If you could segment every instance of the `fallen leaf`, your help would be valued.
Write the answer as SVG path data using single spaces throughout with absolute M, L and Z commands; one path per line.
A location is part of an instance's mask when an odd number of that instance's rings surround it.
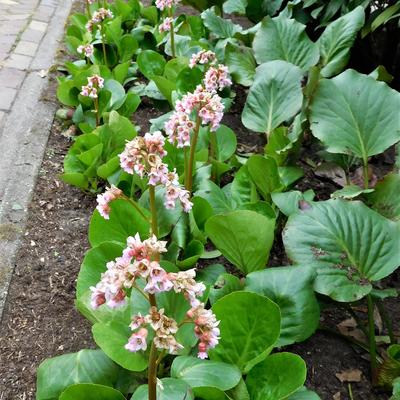
M 362 187 L 364 187 L 364 172 L 363 167 L 358 167 L 350 177 L 350 181 L 355 185 Z M 375 187 L 376 184 L 378 180 L 376 175 L 374 173 L 372 165 L 368 165 L 368 171 L 369 187 L 371 188 Z
M 333 163 L 323 163 L 315 169 L 315 172 L 314 172 L 316 176 L 326 178 L 331 180 L 341 187 L 344 187 L 347 183 L 346 178 L 346 174 L 343 168 Z
M 341 334 L 350 337 L 352 337 L 360 341 L 365 342 L 366 338 L 364 334 L 361 329 L 358 329 L 357 323 L 354 318 L 349 318 L 336 325 L 338 329 Z
M 333 400 L 341 400 L 341 393 L 339 392 L 335 393 L 333 396 Z
M 375 324 L 378 329 L 379 334 L 381 334 L 383 330 L 383 322 L 381 316 L 377 307 L 375 305 L 374 309 L 373 316 Z
M 349 369 L 351 370 L 346 370 L 342 372 L 338 373 L 334 374 L 342 383 L 345 382 L 359 382 L 361 381 L 362 373 L 363 372 L 358 369 Z

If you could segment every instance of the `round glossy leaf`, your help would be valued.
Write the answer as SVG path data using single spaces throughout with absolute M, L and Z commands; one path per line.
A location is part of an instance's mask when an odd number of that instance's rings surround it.
M 301 107 L 303 96 L 301 86 L 302 72 L 300 68 L 284 61 L 277 60 L 265 63 L 259 66 L 256 70 L 254 82 L 250 89 L 242 115 L 242 122 L 247 128 L 256 132 L 270 133 L 282 123 L 287 120 L 295 116 Z
M 321 81 L 316 91 L 311 107 L 311 129 L 313 134 L 324 143 L 330 153 L 342 153 L 356 156 L 366 161 L 369 156 L 379 154 L 400 140 L 400 126 L 399 122 L 400 94 L 382 82 L 377 81 L 371 77 L 359 73 L 353 70 L 347 70 L 338 76 L 329 80 L 325 79 Z
M 182 69 L 176 78 L 175 83 L 176 81 L 176 87 L 181 94 L 185 94 L 188 92 L 194 92 L 197 86 L 201 83 L 203 76 L 202 72 L 198 67 L 192 68 L 187 67 Z
M 358 201 L 348 202 L 341 200 L 330 200 L 325 202 L 311 203 L 309 208 L 304 211 L 292 215 L 289 219 L 283 234 L 283 239 L 288 256 L 295 263 L 313 266 L 318 272 L 314 287 L 317 292 L 327 295 L 338 301 L 356 301 L 370 292 L 372 288 L 371 282 L 380 280 L 392 273 L 399 265 L 398 249 L 400 248 L 400 239 L 396 224 L 370 209 Z
M 209 297 L 210 303 L 213 304 L 218 300 L 223 297 L 233 292 L 243 290 L 243 284 L 241 280 L 237 277 L 231 274 L 227 273 L 222 273 L 214 283 L 214 285 L 210 288 Z
M 157 400 L 193 400 L 194 398 L 193 393 L 189 385 L 185 382 L 181 380 L 172 378 L 166 378 L 162 379 L 161 378 L 162 388 L 158 384 L 157 388 Z M 141 385 L 132 396 L 131 400 L 148 400 L 148 389 L 147 385 Z
M 318 327 L 320 314 L 319 305 L 314 293 L 313 284 L 315 276 L 315 272 L 312 268 L 300 266 L 269 268 L 265 270 L 251 273 L 246 278 L 246 285 L 245 290 L 251 291 L 266 296 L 277 304 L 281 311 L 281 328 L 280 337 L 277 346 L 283 346 L 302 341 L 306 339 L 312 335 Z
M 324 77 L 329 77 L 341 72 L 346 65 L 350 55 L 350 50 L 357 36 L 358 31 L 364 26 L 364 10 L 360 5 L 352 11 L 344 15 L 328 25 L 318 40 L 321 56 L 321 60 L 323 67 L 321 73 Z
M 129 326 L 116 322 L 112 322 L 110 323 L 96 323 L 92 328 L 93 337 L 97 345 L 115 362 L 124 368 L 131 371 L 142 371 L 146 369 L 148 364 L 147 360 L 148 358 L 144 352 L 131 352 L 125 349 L 124 347 L 128 342 L 131 332 Z
M 111 241 L 118 242 L 125 246 L 128 235 L 129 236 L 133 236 L 138 232 L 142 238 L 147 238 L 150 230 L 150 225 L 148 220 L 144 218 L 132 204 L 125 200 L 116 200 L 111 203 L 111 210 L 109 220 L 104 219 L 96 210 L 93 215 L 89 227 L 89 241 L 92 246 L 96 246 L 104 242 Z M 143 215 L 149 215 L 150 213 L 146 210 L 142 208 Z
M 306 366 L 301 357 L 291 353 L 277 353 L 268 357 L 261 363 L 255 366 L 249 373 L 246 380 L 246 383 L 252 400 L 283 400 L 301 388 L 305 382 L 306 376 Z
M 284 0 L 247 0 L 246 14 L 251 21 L 257 22 L 261 20 L 264 16 L 268 15 L 273 16 L 280 8 Z
M 298 66 L 304 70 L 307 70 L 318 62 L 319 56 L 318 46 L 309 39 L 305 31 L 306 26 L 295 20 L 287 17 L 283 12 L 279 17 L 273 18 L 267 17 L 263 19 L 260 29 L 257 32 L 254 39 L 253 46 L 256 60 L 260 64 L 270 61 L 277 60 L 283 60 Z
M 161 76 L 163 75 L 166 62 L 162 55 L 152 50 L 145 50 L 140 53 L 137 58 L 137 62 L 140 70 L 144 76 L 150 80 L 155 76 Z
M 59 398 L 59 400 L 125 400 L 125 398 L 121 392 L 110 387 L 100 385 L 90 384 L 77 384 L 69 387 L 63 392 Z
M 107 79 L 104 85 L 104 89 L 102 90 L 108 90 L 111 94 L 111 99 L 110 97 L 108 108 L 111 110 L 115 110 L 122 106 L 122 105 L 125 100 L 125 91 L 122 85 L 117 81 L 112 79 Z
M 246 372 L 254 365 L 258 362 L 262 361 L 269 353 L 279 337 L 280 325 L 280 314 L 279 307 L 273 302 L 267 298 L 258 294 L 249 292 L 235 292 L 220 299 L 213 305 L 212 309 L 220 323 L 221 337 L 218 345 L 210 353 L 210 359 L 237 365 L 242 372 Z
M 275 219 L 266 217 L 253 211 L 241 210 L 222 215 L 216 215 L 212 217 L 207 221 L 205 229 L 208 236 L 213 243 L 229 261 L 246 274 L 253 271 L 263 269 L 267 263 L 274 238 Z
M 183 380 L 192 388 L 209 387 L 217 388 L 223 391 L 233 388 L 238 384 L 241 378 L 241 372 L 236 366 L 217 361 L 201 360 L 198 358 L 187 356 L 176 357 L 171 367 L 171 377 Z
M 100 350 L 82 350 L 76 353 L 66 354 L 43 361 L 40 365 L 37 372 L 37 400 L 57 399 L 63 390 L 72 384 L 81 383 L 94 383 L 111 386 L 116 382 L 119 369 L 117 365 Z

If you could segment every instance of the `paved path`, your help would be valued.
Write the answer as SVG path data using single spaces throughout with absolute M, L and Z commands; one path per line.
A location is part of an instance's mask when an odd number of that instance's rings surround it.
M 71 8 L 72 0 L 0 0 L 0 320 L 14 266 L 15 257 L 25 226 L 28 206 L 42 160 L 54 116 L 56 105 L 42 99 L 42 95 L 48 87 L 48 80 L 38 73 L 51 67 L 63 36 L 65 23 Z
M 46 32 L 57 5 L 57 0 L 0 0 L 0 109 L 0 125 L 6 114 L 10 111 L 18 91 L 24 80 Z

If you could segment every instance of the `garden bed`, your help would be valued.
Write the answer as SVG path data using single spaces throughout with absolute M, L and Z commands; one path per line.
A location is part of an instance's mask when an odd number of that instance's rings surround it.
M 84 254 L 90 247 L 86 236 L 90 218 L 96 205 L 95 197 L 66 184 L 60 179 L 63 169 L 63 159 L 71 145 L 71 139 L 65 136 L 65 125 L 55 118 L 30 208 L 26 231 L 18 254 L 0 330 L 1 382 L 0 400 L 22 399 L 30 400 L 35 398 L 35 384 L 37 367 L 44 359 L 86 348 L 96 348 L 91 338 L 91 325 L 74 308 L 76 280 Z M 301 343 L 284 348 L 300 356 L 306 361 L 308 373 L 306 386 L 316 391 L 323 400 L 358 400 L 388 400 L 389 394 L 371 386 L 369 371 L 369 360 L 366 352 L 327 331 L 317 331 L 313 336 Z M 225 113 L 223 123 L 233 129 L 238 139 L 238 154 L 262 153 L 265 141 L 262 136 L 249 132 L 242 124 L 240 115 L 246 100 L 247 92 L 237 85 L 235 103 L 229 112 Z M 315 189 L 317 200 L 327 200 L 333 192 L 339 188 L 331 179 L 318 177 L 310 166 L 315 149 L 307 146 L 306 142 L 299 162 L 305 173 L 305 178 L 293 189 L 302 190 Z M 337 330 L 338 325 L 351 318 L 347 311 L 331 304 L 326 298 L 318 297 L 325 308 L 321 313 L 321 325 L 326 328 Z M 140 106 L 133 116 L 134 123 L 140 127 L 143 134 L 150 126 L 149 120 L 162 114 L 149 98 L 143 98 Z M 276 237 L 267 266 L 288 265 L 280 233 Z M 393 149 L 389 149 L 384 156 L 371 162 L 377 179 L 386 174 L 394 162 Z M 395 335 L 400 337 L 400 323 L 395 317 L 400 314 L 400 303 L 395 300 L 384 300 L 393 319 Z M 383 283 L 383 287 L 400 288 L 400 273 L 396 272 Z M 362 321 L 367 319 L 367 307 L 362 303 L 355 312 Z M 341 381 L 337 375 L 346 372 L 356 373 L 356 377 Z M 236 271 L 223 257 L 219 257 L 215 262 L 224 263 L 227 270 Z M 200 261 L 197 268 L 201 269 L 209 263 Z M 54 97 L 55 88 L 52 84 L 48 92 Z M 231 178 L 228 174 L 224 179 L 229 182 Z M 362 374 L 357 377 L 358 370 Z M 380 335 L 386 332 L 376 332 Z
M 30 400 L 35 398 L 36 367 L 46 358 L 96 346 L 91 339 L 89 322 L 77 312 L 74 306 L 76 278 L 84 255 L 88 249 L 87 234 L 89 219 L 96 204 L 94 197 L 64 183 L 59 177 L 63 170 L 63 159 L 71 144 L 70 139 L 62 135 L 63 129 L 61 122 L 55 119 L 29 211 L 29 216 L 25 235 L 18 255 L 3 317 L 0 335 L 0 369 L 2 392 L 1 400 L 23 399 Z M 369 363 L 365 353 L 343 340 L 322 332 L 318 332 L 305 342 L 291 346 L 289 350 L 303 357 L 307 364 L 308 370 L 307 386 L 313 389 L 324 399 L 349 400 L 348 383 L 341 383 L 335 374 L 348 370 L 360 369 L 363 374 L 360 382 L 351 383 L 354 399 L 382 400 L 389 399 L 388 395 L 372 389 L 369 379 Z M 238 142 L 246 149 L 259 146 L 263 142 L 258 135 L 248 136 L 235 110 L 243 105 L 237 102 L 235 108 L 225 116 L 225 123 L 239 133 Z M 133 116 L 137 125 L 148 127 L 149 116 L 156 117 L 159 112 L 147 100 Z M 321 315 L 322 324 L 333 327 L 338 323 L 351 317 L 344 312 L 328 310 Z M 285 265 L 284 252 L 279 239 L 271 254 L 270 265 Z M 323 182 L 312 175 L 308 187 L 322 188 L 328 193 L 334 186 L 329 182 Z M 396 300 L 388 304 L 392 316 L 400 315 L 400 305 Z M 392 275 L 388 287 L 400 287 L 399 273 Z M 396 320 L 397 334 L 400 328 Z

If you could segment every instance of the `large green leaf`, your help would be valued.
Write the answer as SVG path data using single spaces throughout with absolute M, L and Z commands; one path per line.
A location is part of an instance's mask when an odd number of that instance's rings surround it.
M 217 248 L 232 263 L 243 272 L 247 273 L 258 270 L 263 269 L 267 263 L 274 238 L 275 219 L 266 217 L 254 211 L 240 210 L 222 215 L 215 215 L 208 220 L 205 227 L 206 233 Z
M 280 314 L 279 307 L 273 302 L 267 298 L 251 292 L 234 292 L 220 299 L 213 305 L 212 309 L 220 323 L 221 336 L 219 344 L 210 353 L 210 359 L 237 365 L 242 372 L 247 372 L 257 363 L 262 361 L 269 353 L 279 337 L 280 325 Z
M 171 377 L 177 378 L 183 380 L 193 388 L 210 387 L 216 388 L 224 391 L 235 387 L 239 382 L 241 378 L 241 373 L 239 369 L 232 365 L 217 361 L 201 360 L 197 358 L 188 356 L 176 357 L 171 367 Z
M 278 346 L 283 346 L 302 341 L 311 336 L 317 328 L 319 323 L 319 305 L 314 293 L 313 287 L 313 283 L 315 276 L 315 272 L 312 268 L 300 266 L 292 266 L 288 267 L 269 268 L 263 271 L 253 272 L 246 277 L 246 290 L 255 292 L 263 295 L 274 301 L 279 307 L 281 311 L 281 331 Z
M 353 70 L 347 70 L 331 80 L 325 79 L 321 81 L 316 91 L 311 107 L 311 129 L 313 134 L 323 142 L 329 152 L 334 153 L 341 153 L 358 156 L 366 162 L 368 157 L 382 152 L 400 140 L 400 122 L 399 118 L 400 100 L 400 93 L 389 88 L 385 83 L 377 81 L 371 77 L 359 73 Z
M 246 13 L 250 20 L 257 22 L 261 20 L 266 15 L 272 16 L 276 14 L 276 13 L 280 8 L 284 0 L 247 0 Z
M 341 200 L 331 200 L 323 202 L 311 203 L 309 208 L 302 212 L 291 215 L 284 231 L 283 236 L 286 251 L 290 259 L 296 263 L 312 266 L 317 269 L 318 274 L 315 283 L 315 291 L 327 295 L 338 301 L 354 301 L 360 299 L 371 291 L 372 287 L 371 282 L 380 280 L 392 273 L 399 265 L 398 249 L 400 248 L 400 239 L 396 224 L 373 211 L 358 201 L 348 202 Z
M 301 86 L 302 73 L 300 68 L 284 61 L 278 60 L 262 64 L 256 70 L 254 82 L 250 89 L 242 115 L 242 122 L 247 128 L 256 132 L 270 133 L 282 123 L 287 120 L 295 116 L 301 107 L 303 97 Z
M 235 24 L 229 19 L 222 18 L 216 14 L 214 8 L 209 8 L 211 9 L 206 10 L 201 14 L 204 24 L 212 33 L 212 34 L 218 38 L 231 38 L 237 33 L 242 31 L 242 26 Z
M 146 369 L 148 364 L 147 360 L 148 358 L 143 351 L 133 353 L 125 349 L 125 347 L 131 334 L 130 328 L 126 325 L 116 322 L 112 322 L 110 323 L 96 323 L 92 328 L 93 337 L 96 343 L 112 360 L 126 369 L 132 371 L 142 371 Z
M 73 384 L 80 383 L 94 383 L 111 386 L 115 383 L 118 375 L 119 367 L 113 362 L 100 350 L 82 350 L 76 353 L 67 354 L 45 360 L 40 365 L 37 372 L 37 387 L 36 400 L 57 400 L 64 389 Z
M 60 396 L 59 400 L 125 400 L 125 398 L 121 392 L 110 387 L 94 384 L 88 384 L 78 384 L 69 386 Z
M 228 67 L 234 81 L 244 86 L 251 86 L 253 82 L 256 70 L 256 63 L 252 49 L 243 46 L 239 46 L 235 44 L 231 43 L 227 43 L 225 51 L 225 62 Z
M 318 42 L 320 48 L 321 60 L 323 67 L 321 72 L 324 77 L 329 77 L 335 75 L 343 70 L 347 63 L 350 55 L 350 50 L 356 38 L 358 32 L 364 25 L 364 9 L 360 6 L 329 24 L 319 39 Z
M 133 236 L 138 232 L 142 238 L 148 238 L 150 227 L 149 221 L 142 216 L 138 209 L 127 201 L 122 199 L 120 200 L 116 200 L 111 203 L 111 210 L 109 220 L 105 220 L 96 210 L 92 217 L 89 228 L 89 241 L 92 246 L 96 246 L 104 242 L 111 241 L 119 242 L 125 245 L 128 236 Z M 146 216 L 150 214 L 148 211 L 142 208 L 142 211 Z
M 276 162 L 273 158 L 269 157 L 265 157 L 260 155 L 252 155 L 248 160 L 246 164 L 249 174 L 251 178 L 264 198 L 264 199 L 268 200 L 270 196 L 274 191 L 280 191 L 283 187 L 279 174 L 278 167 Z
M 150 80 L 155 76 L 162 76 L 164 72 L 164 69 L 166 65 L 166 61 L 162 55 L 152 50 L 145 50 L 140 53 L 137 58 L 137 62 L 140 70 L 144 76 Z
M 275 60 L 281 60 L 286 61 L 298 66 L 304 70 L 307 70 L 318 62 L 319 56 L 318 46 L 309 39 L 305 31 L 306 26 L 295 20 L 288 18 L 286 15 L 282 14 L 275 18 L 266 17 L 262 22 L 260 29 L 256 33 L 253 43 L 253 47 L 256 59 L 259 64 Z
M 161 381 L 162 387 L 159 385 L 157 385 L 157 400 L 193 400 L 194 398 L 193 393 L 190 387 L 187 383 L 182 380 L 171 378 L 162 378 Z M 147 385 L 141 385 L 132 396 L 131 400 L 148 400 L 148 389 Z
M 384 216 L 388 218 L 396 221 L 400 220 L 400 175 L 397 173 L 393 173 L 387 175 L 384 179 L 377 184 L 375 188 L 375 191 L 367 196 L 368 201 L 374 209 Z
M 249 373 L 247 377 L 246 382 L 252 400 L 281 400 L 285 399 L 290 395 L 294 393 L 302 387 L 306 378 L 306 366 L 301 357 L 291 353 L 277 353 L 268 357 L 261 363 L 255 366 Z

